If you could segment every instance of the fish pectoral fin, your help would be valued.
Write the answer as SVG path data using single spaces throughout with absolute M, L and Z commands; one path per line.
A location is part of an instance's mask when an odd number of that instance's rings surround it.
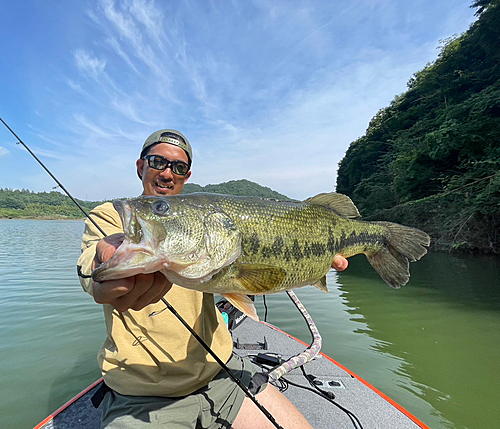
M 235 307 L 244 313 L 249 317 L 256 321 L 260 321 L 258 316 L 253 302 L 247 295 L 239 294 L 232 294 L 228 293 L 226 294 L 221 294 L 222 298 L 223 297 Z
M 328 292 L 327 284 L 326 279 L 326 274 L 325 276 L 316 282 L 311 285 L 319 289 L 324 292 Z
M 237 273 L 233 280 L 236 282 L 246 290 L 253 293 L 265 293 L 269 291 L 278 291 L 286 276 L 286 271 L 281 268 L 264 264 L 254 264 L 238 263 L 233 266 L 237 269 Z
M 351 219 L 359 218 L 361 216 L 358 210 L 352 201 L 348 196 L 342 194 L 336 193 L 322 193 L 307 199 L 306 198 L 305 202 L 312 204 L 322 205 L 332 209 L 340 215 L 345 217 Z

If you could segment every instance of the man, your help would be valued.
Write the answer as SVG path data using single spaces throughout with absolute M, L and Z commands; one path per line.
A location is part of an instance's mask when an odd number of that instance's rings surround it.
M 90 272 L 111 257 L 124 238 L 122 226 L 118 214 L 109 202 L 93 209 L 91 215 L 108 236 L 104 238 L 91 222 L 87 221 L 82 243 L 82 254 L 78 262 L 80 280 L 84 289 L 91 294 L 97 303 L 103 304 L 107 331 L 107 337 L 98 355 L 98 360 L 105 382 L 102 427 L 117 428 L 161 426 L 171 428 L 206 427 L 263 428 L 274 427 L 264 415 L 244 394 L 212 358 L 170 312 L 166 311 L 154 317 L 147 317 L 153 312 L 163 310 L 165 306 L 160 301 L 164 295 L 180 314 L 247 386 L 257 369 L 249 361 L 232 354 L 232 340 L 220 313 L 216 310 L 212 295 L 186 289 L 173 285 L 159 272 L 99 283 L 91 281 Z M 153 133 L 144 143 L 140 157 L 136 162 L 137 172 L 143 187 L 143 195 L 159 196 L 179 194 L 191 174 L 192 150 L 188 140 L 178 131 L 165 129 Z M 310 426 L 300 412 L 272 385 L 254 386 L 257 400 L 273 415 L 279 424 L 286 428 L 306 428 Z M 347 261 L 338 254 L 331 265 L 340 271 L 347 267 Z

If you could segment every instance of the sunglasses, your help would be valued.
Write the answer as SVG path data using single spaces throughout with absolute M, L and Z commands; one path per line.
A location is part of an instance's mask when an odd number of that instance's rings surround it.
M 156 155 L 145 155 L 142 159 L 147 161 L 150 168 L 157 170 L 165 170 L 170 167 L 173 173 L 181 176 L 185 176 L 190 170 L 190 166 L 186 163 L 182 161 L 174 160 L 176 161 L 171 161 L 166 158 L 162 156 Z

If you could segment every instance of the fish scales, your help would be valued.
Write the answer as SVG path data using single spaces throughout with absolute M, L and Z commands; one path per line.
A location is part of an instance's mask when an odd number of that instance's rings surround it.
M 282 203 L 278 205 L 275 201 L 255 200 L 248 204 L 244 204 L 240 201 L 235 205 L 233 199 L 221 199 L 217 203 L 233 220 L 242 233 L 242 254 L 238 260 L 247 264 L 267 264 L 285 269 L 287 274 L 282 283 L 277 287 L 266 289 L 255 287 L 245 291 L 251 293 L 277 292 L 313 283 L 326 274 L 330 269 L 333 256 L 338 253 L 351 256 L 383 245 L 383 228 L 370 223 L 355 221 L 343 218 L 329 208 L 312 204 L 300 203 Z M 214 286 L 219 293 L 227 287 L 224 279 L 226 271 L 213 278 Z
M 160 270 L 171 282 L 187 288 L 213 293 L 219 293 L 255 319 L 255 310 L 247 295 L 274 293 L 311 284 L 326 291 L 326 275 L 336 254 L 348 257 L 364 252 L 372 265 L 386 283 L 397 289 L 409 281 L 409 261 L 416 261 L 426 253 L 431 238 L 422 231 L 389 222 L 365 222 L 358 219 L 359 213 L 349 197 L 338 194 L 322 194 L 302 202 L 284 202 L 255 198 L 200 193 L 165 197 L 141 197 L 130 200 L 113 202 L 124 224 L 125 240 L 108 262 L 95 270 L 92 275 L 97 282 Z

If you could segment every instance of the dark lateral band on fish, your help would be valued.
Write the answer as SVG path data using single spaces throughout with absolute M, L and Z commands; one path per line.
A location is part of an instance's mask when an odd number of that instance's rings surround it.
M 203 193 L 163 197 L 145 197 L 113 202 L 122 220 L 126 238 L 111 259 L 92 273 L 94 280 L 101 281 L 125 277 L 140 273 L 160 271 L 172 282 L 184 287 L 210 293 L 220 293 L 234 305 L 254 319 L 258 319 L 253 303 L 247 296 L 274 293 L 311 284 L 326 292 L 326 274 L 336 253 L 346 257 L 364 253 L 373 267 L 388 285 L 397 289 L 409 281 L 409 263 L 417 260 L 426 254 L 431 238 L 420 230 L 388 222 L 367 222 L 359 220 L 359 212 L 347 196 L 335 193 L 321 194 L 302 202 L 281 201 Z

